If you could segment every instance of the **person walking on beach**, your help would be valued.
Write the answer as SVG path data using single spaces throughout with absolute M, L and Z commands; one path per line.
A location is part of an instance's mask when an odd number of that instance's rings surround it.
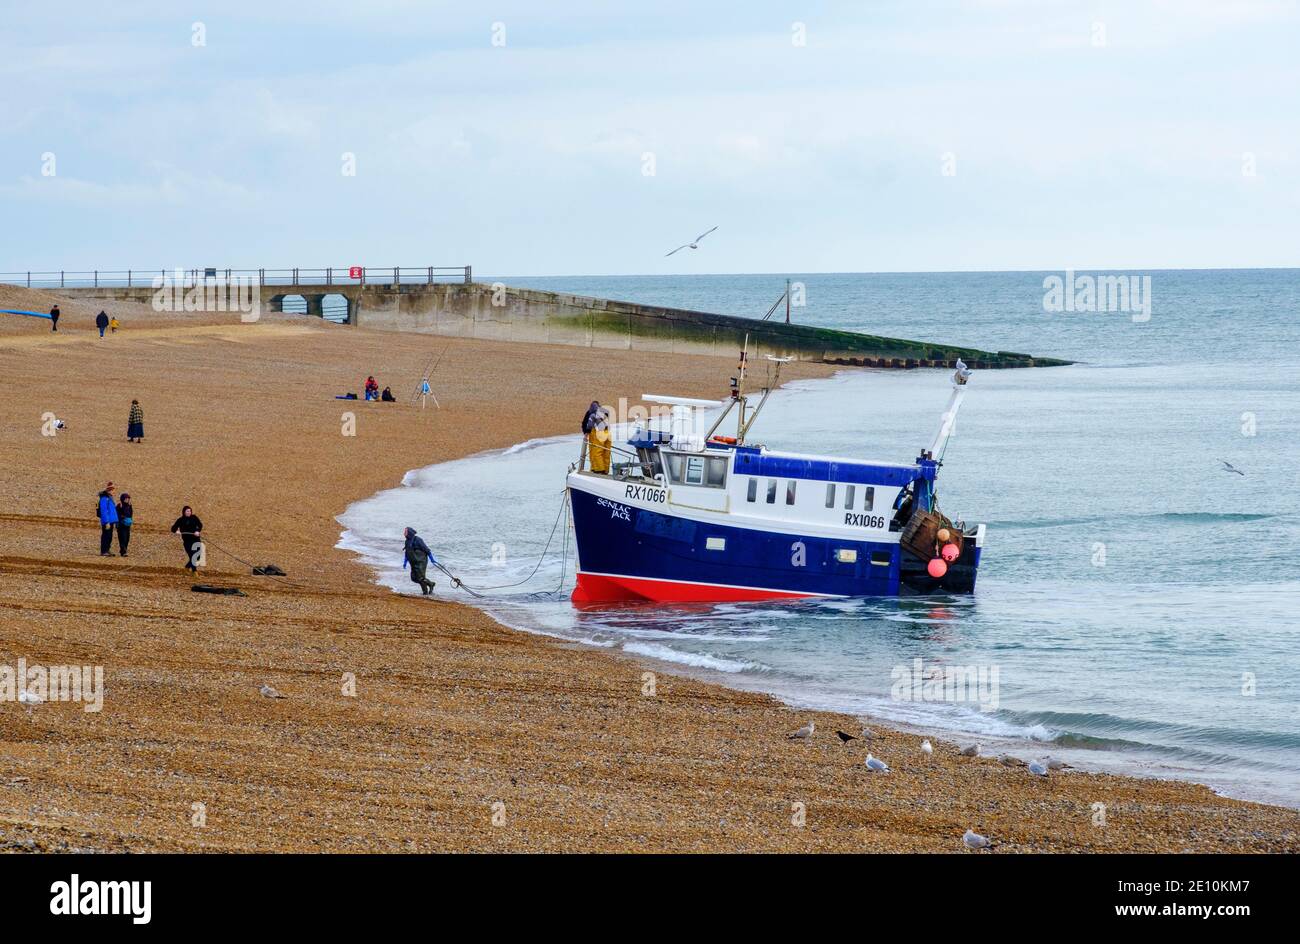
M 186 505 L 170 529 L 171 533 L 180 533 L 186 555 L 185 568 L 197 574 L 197 559 L 201 552 L 202 547 L 201 534 L 203 525 L 200 519 L 194 514 L 191 506 Z
M 130 540 L 130 534 L 133 521 L 133 508 L 129 493 L 123 493 L 117 507 L 117 533 L 120 557 L 128 556 L 128 547 Z
M 115 333 L 120 324 L 114 315 L 113 317 L 110 318 L 109 323 L 110 333 Z
M 58 329 L 57 326 L 61 314 L 59 306 L 55 303 L 50 312 L 50 316 L 52 323 L 52 331 L 56 333 Z
M 421 586 L 422 594 L 429 595 L 436 584 L 426 578 L 427 563 L 436 561 L 424 540 L 418 536 L 413 528 L 407 527 L 404 531 L 405 540 L 404 557 L 404 567 L 409 564 L 411 581 Z
M 128 420 L 128 442 L 142 442 L 143 436 L 143 412 L 137 400 L 133 398 L 130 409 Z
M 99 331 L 100 338 L 103 338 L 106 330 L 109 324 L 109 319 L 105 311 L 102 310 L 96 317 L 96 325 Z
M 101 529 L 100 546 L 100 556 L 111 556 L 111 548 L 114 529 L 119 520 L 117 509 L 113 497 L 115 487 L 112 482 L 108 482 L 103 490 L 99 492 L 97 514 Z

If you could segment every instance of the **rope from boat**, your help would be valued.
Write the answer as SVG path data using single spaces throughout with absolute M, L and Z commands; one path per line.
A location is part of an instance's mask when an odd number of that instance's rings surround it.
M 512 584 L 489 586 L 471 586 L 455 575 L 437 560 L 433 561 L 434 565 L 450 579 L 454 586 L 464 590 L 476 598 L 484 596 L 486 592 L 514 588 L 527 583 L 537 574 L 548 552 L 557 529 L 569 504 L 569 494 L 566 486 L 559 510 L 545 545 L 532 571 L 523 579 Z M 562 589 L 567 561 L 568 528 L 566 524 L 562 562 L 560 584 L 555 591 L 539 591 L 539 593 L 550 594 L 558 593 Z

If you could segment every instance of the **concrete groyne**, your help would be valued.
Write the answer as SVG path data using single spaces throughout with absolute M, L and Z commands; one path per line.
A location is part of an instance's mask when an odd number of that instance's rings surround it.
M 561 344 L 662 353 L 700 354 L 733 357 L 748 340 L 751 352 L 843 365 L 904 368 L 949 366 L 959 357 L 972 367 L 988 369 L 1063 365 L 1070 362 L 1009 351 L 987 351 L 935 342 L 884 337 L 808 325 L 777 322 L 487 283 L 386 283 L 369 281 L 363 284 L 267 284 L 255 287 L 264 309 L 282 311 L 286 297 L 303 296 L 309 315 L 319 315 L 324 297 L 337 294 L 347 300 L 348 322 L 376 329 L 531 343 Z M 62 295 L 151 302 L 155 291 L 150 286 L 70 286 L 55 291 Z

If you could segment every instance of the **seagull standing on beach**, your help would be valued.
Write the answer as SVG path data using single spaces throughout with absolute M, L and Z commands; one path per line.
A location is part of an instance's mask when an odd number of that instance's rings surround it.
M 38 695 L 24 688 L 18 693 L 17 700 L 20 704 L 31 706 L 43 703 L 44 699 Z
M 1225 471 L 1237 474 L 1242 476 L 1246 476 L 1244 472 L 1236 468 L 1225 460 L 1220 459 Z
M 1028 764 L 1028 769 L 1030 773 L 1036 776 L 1046 777 L 1048 773 L 1048 768 L 1042 761 L 1033 761 Z
M 986 837 L 968 828 L 963 836 L 963 842 L 968 848 L 975 849 L 989 848 L 992 842 Z
M 273 687 L 264 683 L 259 690 L 260 694 L 266 697 L 276 699 L 281 699 L 286 697 Z
M 924 754 L 929 755 L 933 754 L 933 749 L 931 743 L 928 739 L 924 739 L 920 745 L 920 749 Z
M 1062 770 L 1065 766 L 1064 762 L 1052 757 L 1048 757 L 1046 762 L 1049 770 Z
M 980 745 L 976 743 L 963 748 L 960 752 L 961 756 L 972 757 L 979 756 L 980 750 Z
M 792 734 L 788 735 L 788 739 L 794 739 L 805 740 L 810 739 L 815 729 L 815 722 L 811 720 L 808 724 L 802 727 Z
M 868 753 L 865 762 L 866 767 L 873 772 L 879 772 L 886 773 L 890 771 L 889 766 L 881 760 Z
M 698 236 L 691 242 L 682 245 L 667 253 L 665 257 L 670 256 L 683 249 L 689 248 L 693 250 L 698 249 L 698 245 L 701 240 L 718 228 L 718 226 L 715 226 Z

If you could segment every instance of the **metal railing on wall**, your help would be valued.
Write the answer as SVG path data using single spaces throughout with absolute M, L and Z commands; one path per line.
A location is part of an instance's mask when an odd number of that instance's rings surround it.
M 182 280 L 197 283 L 206 278 L 231 280 L 235 278 L 255 279 L 260 286 L 293 285 L 351 286 L 369 284 L 401 285 L 472 282 L 472 266 L 376 267 L 343 266 L 322 268 L 246 269 L 205 267 L 188 269 L 139 269 L 117 270 L 0 272 L 0 283 L 22 285 L 31 288 L 153 287 Z

